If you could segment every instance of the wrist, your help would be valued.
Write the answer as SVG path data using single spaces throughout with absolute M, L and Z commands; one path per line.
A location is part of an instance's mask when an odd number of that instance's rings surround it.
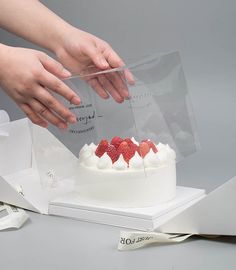
M 0 43 L 0 85 L 3 78 L 1 77 L 3 77 L 3 73 L 4 69 L 8 68 L 7 67 L 7 62 L 9 61 L 7 61 L 9 53 L 11 47 L 4 44 Z
M 65 22 L 61 27 L 57 27 L 59 28 L 55 31 L 54 37 L 53 35 L 51 45 L 49 49 L 58 57 L 61 53 L 61 52 L 66 50 L 66 43 L 68 39 L 68 37 L 73 34 L 71 34 L 76 28 L 69 24 Z

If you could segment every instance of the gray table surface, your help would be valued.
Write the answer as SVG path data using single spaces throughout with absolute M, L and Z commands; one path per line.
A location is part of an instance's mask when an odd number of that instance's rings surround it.
M 202 150 L 182 162 L 178 166 L 178 184 L 200 188 L 204 188 L 208 191 L 212 190 L 236 175 L 236 95 L 235 91 L 236 81 L 235 71 L 236 55 L 235 14 L 236 6 L 234 0 L 222 1 L 211 0 L 197 1 L 181 0 L 135 1 L 136 6 L 130 1 L 83 1 L 43 0 L 47 5 L 76 26 L 94 33 L 110 42 L 118 48 L 121 55 L 130 55 L 138 56 L 152 52 L 163 51 L 181 50 L 186 74 L 198 125 L 198 129 Z M 46 216 L 30 213 L 30 221 L 22 228 L 18 230 L 0 232 L 0 270 L 71 269 L 103 269 L 148 269 L 236 269 L 236 237 L 228 237 L 212 240 L 198 238 L 190 239 L 180 244 L 161 246 L 153 246 L 133 251 L 121 252 L 117 250 L 120 228 L 77 221 L 63 218 Z M 13 120 L 23 114 L 0 90 L 0 108 L 9 110 Z M 18 46 L 33 46 L 0 29 L 1 42 Z
M 212 240 L 200 238 L 193 238 L 179 244 L 158 246 L 154 245 L 139 250 L 122 252 L 117 250 L 120 228 L 72 220 L 64 218 L 47 216 L 30 213 L 30 219 L 21 230 L 13 230 L 0 232 L 0 269 L 6 270 L 11 269 L 25 270 L 30 269 L 104 269 L 181 269 L 236 269 L 236 237 L 223 237 Z M 177 169 L 178 177 L 178 184 L 200 188 L 205 188 L 208 192 L 227 181 L 236 174 L 236 127 L 235 123 L 236 109 L 236 95 L 234 91 L 234 83 L 228 84 L 221 88 L 217 82 L 196 84 L 192 81 L 190 86 L 192 99 L 198 124 L 198 130 L 202 148 L 199 152 L 186 159 L 179 164 Z

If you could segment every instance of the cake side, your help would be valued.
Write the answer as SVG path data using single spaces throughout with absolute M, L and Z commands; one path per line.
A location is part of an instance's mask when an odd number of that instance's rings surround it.
M 160 143 L 156 145 L 153 143 L 152 147 L 147 148 L 145 144 L 139 143 L 132 138 L 132 142 L 137 145 L 136 150 L 132 155 L 128 152 L 123 153 L 119 153 L 119 156 L 115 158 L 109 155 L 108 146 L 102 155 L 97 145 L 93 144 L 86 145 L 80 150 L 79 163 L 77 175 L 77 184 L 78 190 L 82 196 L 89 198 L 99 204 L 114 207 L 141 207 L 150 206 L 157 203 L 162 203 L 175 198 L 176 182 L 175 151 L 168 146 Z M 141 144 L 144 148 L 140 150 Z M 120 148 L 117 145 L 116 149 Z

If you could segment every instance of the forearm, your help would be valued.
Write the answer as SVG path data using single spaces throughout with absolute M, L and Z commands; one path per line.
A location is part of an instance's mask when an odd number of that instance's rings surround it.
M 66 32 L 71 26 L 66 22 L 42 4 L 36 0 L 0 0 L 0 27 L 1 27 L 38 45 L 48 49 L 51 51 L 56 52 L 60 44 L 64 32 Z

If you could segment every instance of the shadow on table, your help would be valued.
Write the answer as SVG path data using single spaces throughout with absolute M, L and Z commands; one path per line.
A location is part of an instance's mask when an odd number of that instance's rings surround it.
M 236 236 L 220 236 L 206 235 L 202 235 L 200 236 L 194 236 L 193 239 L 194 237 L 199 238 L 205 238 L 212 241 L 219 242 L 223 243 L 236 244 Z
M 154 247 L 157 247 L 181 245 L 181 244 L 193 242 L 197 240 L 205 240 L 215 242 L 230 244 L 236 244 L 236 236 L 226 236 L 208 235 L 194 235 L 182 242 L 176 243 L 151 243 L 145 246 L 141 247 L 137 249 L 131 250 L 129 251 L 134 251 L 139 250 L 144 248 L 146 249 L 150 249 Z

